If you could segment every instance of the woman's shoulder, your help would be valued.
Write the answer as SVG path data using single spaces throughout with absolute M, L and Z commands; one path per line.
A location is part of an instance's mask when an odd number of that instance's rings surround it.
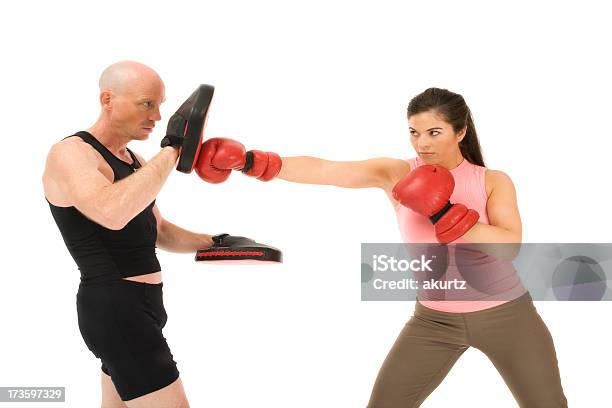
M 494 189 L 499 188 L 509 187 L 513 187 L 513 183 L 509 175 L 503 171 L 499 170 L 495 170 L 487 168 L 485 172 L 485 185 L 487 196 L 489 198 Z
M 390 172 L 391 179 L 396 179 L 398 180 L 402 178 L 411 171 L 414 167 L 411 163 L 413 159 L 388 159 L 387 163 L 389 168 Z

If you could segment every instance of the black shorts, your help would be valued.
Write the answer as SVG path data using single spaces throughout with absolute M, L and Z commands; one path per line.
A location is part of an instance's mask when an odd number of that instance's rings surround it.
M 127 401 L 160 389 L 174 382 L 180 376 L 175 362 L 162 332 L 167 320 L 167 316 L 163 303 L 162 284 L 150 284 L 118 279 L 118 280 L 101 284 L 80 285 L 77 295 L 77 309 L 79 328 L 86 345 L 102 363 L 102 371 L 110 376 L 122 400 Z

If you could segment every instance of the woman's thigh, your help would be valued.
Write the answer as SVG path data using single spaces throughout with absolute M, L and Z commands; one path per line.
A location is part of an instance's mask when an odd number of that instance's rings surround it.
M 418 407 L 425 399 L 441 382 L 448 373 L 454 364 L 467 348 L 462 325 L 459 320 L 441 322 L 416 313 L 404 327 L 387 356 L 377 376 L 368 407 L 373 408 L 390 408 L 394 407 L 409 408 Z

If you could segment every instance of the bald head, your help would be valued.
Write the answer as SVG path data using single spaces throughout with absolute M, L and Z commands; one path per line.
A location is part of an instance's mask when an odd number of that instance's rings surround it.
M 145 140 L 154 127 L 156 122 L 161 119 L 160 106 L 165 101 L 165 88 L 162 80 L 154 70 L 143 64 L 132 61 L 121 61 L 111 65 L 104 70 L 99 80 L 100 91 L 99 100 L 101 108 L 100 116 L 94 127 L 103 133 L 105 129 L 112 129 L 111 133 L 123 140 Z
M 109 66 L 104 70 L 100 77 L 99 82 L 100 91 L 111 91 L 118 95 L 127 93 L 135 86 L 153 83 L 162 83 L 161 79 L 155 71 L 146 65 L 132 61 L 120 61 Z

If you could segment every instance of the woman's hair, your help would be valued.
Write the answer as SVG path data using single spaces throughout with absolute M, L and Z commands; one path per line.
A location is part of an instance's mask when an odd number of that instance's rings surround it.
M 458 132 L 466 127 L 466 135 L 459 144 L 460 151 L 465 159 L 476 165 L 485 166 L 476 130 L 470 110 L 462 96 L 446 89 L 434 88 L 430 88 L 415 96 L 410 102 L 407 109 L 407 115 L 409 119 L 413 115 L 425 112 L 432 111 L 442 116 L 443 119 L 452 126 L 454 131 Z

